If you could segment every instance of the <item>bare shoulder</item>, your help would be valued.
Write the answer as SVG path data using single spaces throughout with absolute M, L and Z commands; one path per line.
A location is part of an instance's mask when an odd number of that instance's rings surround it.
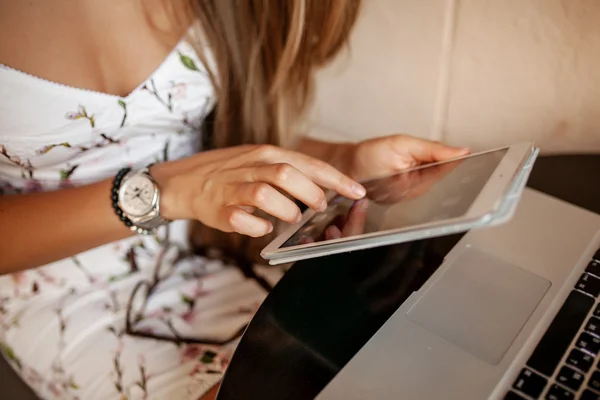
M 152 73 L 182 37 L 190 24 L 192 16 L 184 9 L 186 1 L 147 0 L 137 1 L 107 0 L 2 0 L 0 4 L 0 63 L 38 77 L 67 85 L 120 95 L 126 94 Z

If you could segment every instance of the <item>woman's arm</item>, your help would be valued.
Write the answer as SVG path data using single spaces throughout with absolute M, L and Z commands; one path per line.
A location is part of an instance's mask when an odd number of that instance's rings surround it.
M 133 232 L 124 225 L 115 214 L 110 199 L 112 178 L 90 185 L 48 192 L 18 195 L 0 196 L 0 275 L 19 271 L 47 264 L 105 244 L 132 236 Z M 194 158 L 159 164 L 152 168 L 152 175 L 159 186 L 171 176 L 185 174 L 194 164 Z M 205 162 L 214 160 L 217 152 L 206 152 L 201 159 Z M 161 201 L 161 208 L 166 207 Z
M 132 231 L 125 226 L 114 213 L 110 198 L 112 186 L 112 178 L 90 185 L 47 192 L 18 195 L 0 196 L 0 275 L 19 271 L 53 262 L 108 243 L 122 239 L 133 235 Z M 178 161 L 152 166 L 152 175 L 158 182 L 165 180 L 168 175 L 184 173 L 187 168 L 184 162 Z
M 115 216 L 111 205 L 110 196 L 112 181 L 107 180 L 87 186 L 50 192 L 20 195 L 0 196 L 0 274 L 10 273 L 49 263 L 107 243 L 127 237 L 133 233 Z
M 272 225 L 267 221 L 253 215 L 247 211 L 248 207 L 261 210 L 283 221 L 294 222 L 301 212 L 292 201 L 281 195 L 280 191 L 290 193 L 294 198 L 315 209 L 321 209 L 327 204 L 322 188 L 331 189 L 350 198 L 364 197 L 364 188 L 328 165 L 301 154 L 270 146 L 240 146 L 232 148 L 201 153 L 186 159 L 156 165 L 152 167 L 151 174 L 161 189 L 161 214 L 168 220 L 195 219 L 208 226 L 227 232 L 236 232 L 251 236 L 262 236 L 272 231 Z M 131 231 L 117 218 L 112 209 L 110 198 L 112 180 L 106 180 L 92 185 L 50 192 L 9 196 L 0 196 L 0 275 L 46 264 L 131 235 Z

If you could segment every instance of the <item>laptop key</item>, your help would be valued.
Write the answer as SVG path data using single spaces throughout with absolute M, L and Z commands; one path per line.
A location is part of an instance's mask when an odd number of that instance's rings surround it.
M 576 391 L 580 388 L 583 382 L 584 378 L 583 374 L 567 366 L 563 366 L 556 377 L 556 381 L 573 390 Z
M 590 355 L 585 353 L 578 349 L 573 349 L 569 354 L 566 360 L 567 364 L 587 373 L 593 364 L 594 358 Z
M 588 321 L 585 328 L 586 331 L 597 335 L 600 334 L 600 319 L 595 317 L 591 317 Z
M 586 269 L 586 271 L 590 273 L 600 277 L 600 260 L 592 260 L 588 265 Z
M 545 375 L 549 377 L 552 376 L 557 366 L 585 320 L 594 303 L 593 299 L 586 295 L 577 291 L 572 291 L 567 298 L 535 349 L 528 361 L 527 365 Z
M 588 387 L 589 387 L 595 390 L 600 390 L 600 373 L 597 369 L 596 371 L 594 371 L 588 382 Z
M 547 383 L 547 379 L 536 373 L 530 370 L 525 368 L 521 372 L 518 377 L 513 386 L 514 388 L 531 397 L 536 398 L 540 396 L 544 389 Z
M 569 400 L 574 399 L 574 393 L 556 384 L 553 384 L 547 394 L 545 398 L 547 400 Z
M 584 273 L 576 284 L 576 288 L 597 298 L 600 293 L 600 279 L 594 277 L 586 273 Z
M 596 355 L 600 350 L 600 338 L 593 336 L 586 332 L 582 332 L 576 343 L 576 347 L 590 352 Z
M 600 319 L 600 302 L 596 307 L 594 311 L 594 316 L 599 317 Z
M 504 400 L 527 400 L 526 398 L 517 393 L 513 391 L 509 391 L 504 398 Z
M 588 389 L 585 389 L 579 398 L 581 400 L 600 400 L 600 395 L 597 394 L 593 392 Z

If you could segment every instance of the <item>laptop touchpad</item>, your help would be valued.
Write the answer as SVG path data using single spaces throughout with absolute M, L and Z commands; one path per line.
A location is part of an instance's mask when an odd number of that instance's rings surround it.
M 472 248 L 466 248 L 452 263 L 446 271 L 427 291 L 408 312 L 407 317 L 415 323 L 477 357 L 491 364 L 498 364 L 551 285 L 549 281 L 502 260 L 488 253 Z

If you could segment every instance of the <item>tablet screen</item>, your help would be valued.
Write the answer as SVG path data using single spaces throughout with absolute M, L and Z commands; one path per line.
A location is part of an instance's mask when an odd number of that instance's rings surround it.
M 368 194 L 364 199 L 356 201 L 340 196 L 335 197 L 330 201 L 326 210 L 315 214 L 292 236 L 281 247 L 287 247 L 336 239 L 430 223 L 463 216 L 469 209 L 509 149 L 503 149 L 461 159 L 424 167 L 385 178 L 363 182 Z

